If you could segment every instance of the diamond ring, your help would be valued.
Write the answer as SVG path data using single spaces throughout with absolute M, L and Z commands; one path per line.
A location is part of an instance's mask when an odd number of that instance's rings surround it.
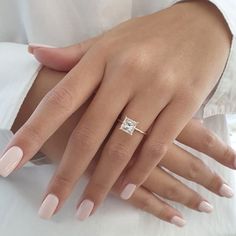
M 126 116 L 124 120 L 123 121 L 120 119 L 117 120 L 121 123 L 120 129 L 125 132 L 131 135 L 133 135 L 134 131 L 138 131 L 140 133 L 144 135 L 148 134 L 147 133 L 137 128 L 137 126 L 139 122 L 137 122 L 131 119 Z

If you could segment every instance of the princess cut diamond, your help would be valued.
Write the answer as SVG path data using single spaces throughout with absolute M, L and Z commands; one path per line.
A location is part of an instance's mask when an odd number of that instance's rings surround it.
M 139 123 L 131 119 L 126 116 L 120 127 L 120 129 L 129 134 L 132 135 L 135 130 L 135 129 L 137 125 Z

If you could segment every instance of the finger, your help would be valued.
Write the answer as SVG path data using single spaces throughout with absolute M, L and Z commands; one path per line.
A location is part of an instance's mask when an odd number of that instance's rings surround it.
M 176 145 L 171 145 L 168 151 L 163 159 L 161 160 L 160 165 L 166 168 L 176 174 L 185 178 L 189 180 L 197 183 L 203 186 L 209 190 L 221 196 L 232 197 L 233 193 L 229 186 L 227 186 L 223 179 L 218 174 L 214 172 L 202 161 L 188 152 L 184 150 Z
M 230 146 L 225 143 L 214 133 L 208 129 L 201 123 L 196 120 L 192 120 L 192 121 L 188 123 L 180 134 L 177 139 L 180 142 L 201 152 L 204 153 L 210 157 L 214 159 L 220 163 L 231 168 L 236 169 L 236 153 Z
M 139 189 L 138 187 L 132 197 L 127 201 L 136 207 L 157 217 L 161 219 L 162 220 L 166 221 L 179 227 L 183 227 L 186 223 L 186 222 L 183 218 L 180 212 L 169 205 L 162 200 L 155 196 L 150 192 L 144 188 L 140 187 Z
M 59 71 L 64 71 L 68 72 L 69 71 L 75 66 L 88 50 L 98 39 L 98 37 L 94 38 L 92 38 L 78 44 L 66 47 L 59 48 L 49 47 L 43 46 L 45 45 L 29 44 L 29 46 L 28 51 L 33 54 L 38 61 L 49 68 Z
M 139 181 L 143 176 L 143 172 L 147 175 L 144 177 L 148 177 L 152 169 L 150 169 L 151 165 L 155 162 L 155 167 L 157 165 L 167 152 L 169 146 L 173 141 L 184 126 L 187 122 L 189 118 L 190 112 L 186 113 L 178 114 L 183 108 L 181 102 L 170 102 L 162 111 L 157 118 L 154 123 L 151 131 L 147 137 L 142 147 L 138 158 L 130 169 L 127 173 L 125 179 L 133 181 Z
M 52 179 L 47 190 L 46 196 L 52 194 L 57 197 L 59 201 L 57 211 L 61 207 L 71 192 L 75 184 L 83 174 L 99 149 L 107 135 L 108 135 L 120 113 L 128 102 L 130 94 L 128 90 L 123 89 L 122 96 L 119 92 L 120 90 L 115 83 L 110 83 L 108 87 L 104 82 L 100 87 L 91 103 L 84 114 L 81 118 L 77 126 L 72 133 L 59 166 Z M 114 80 L 113 79 L 111 74 L 110 80 Z M 107 77 L 105 73 L 104 81 Z M 42 214 L 41 217 L 46 218 Z
M 180 203 L 192 209 L 202 212 L 210 213 L 213 209 L 213 206 L 199 194 L 191 189 L 159 167 L 156 167 L 148 178 L 143 185 L 146 188 L 150 191 L 166 199 Z
M 7 151 L 1 160 L 6 160 L 4 161 L 0 161 L 0 174 L 7 176 L 14 170 L 16 166 L 21 167 L 36 154 L 43 144 L 64 122 L 66 120 L 90 97 L 99 84 L 100 81 L 103 76 L 105 63 L 101 55 L 101 60 L 96 60 L 97 51 L 91 50 L 86 55 L 75 68 L 70 71 L 62 81 L 57 84 L 42 100 L 27 122 L 16 133 L 6 149 Z
M 120 129 L 121 124 L 117 124 L 117 125 L 110 138 L 103 150 L 102 154 L 95 171 L 87 187 L 86 188 L 79 205 L 78 211 L 77 212 L 78 218 L 81 218 L 79 214 L 80 214 L 81 210 L 85 201 L 90 201 L 93 205 L 90 210 L 94 212 L 104 199 L 130 160 L 139 144 L 143 138 L 143 135 L 136 131 L 135 130 L 132 136 Z M 140 96 L 131 100 L 122 113 L 124 114 L 122 120 L 126 115 L 135 120 L 141 122 L 137 124 L 137 128 L 146 131 L 150 126 L 155 119 L 156 113 L 152 105 L 151 101 L 146 101 L 142 98 L 145 96 Z M 128 199 L 133 193 L 135 189 L 140 183 L 131 182 L 129 183 L 124 183 L 124 188 L 120 195 L 124 199 Z M 157 109 L 158 110 L 163 108 L 164 100 L 158 105 L 156 105 Z M 145 109 L 145 117 L 143 112 Z

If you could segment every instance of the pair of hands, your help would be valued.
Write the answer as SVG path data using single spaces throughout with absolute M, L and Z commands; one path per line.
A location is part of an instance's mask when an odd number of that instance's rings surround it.
M 172 143 L 167 153 L 160 163 L 152 172 L 146 181 L 139 187 L 128 201 L 129 203 L 166 221 L 182 227 L 185 223 L 180 212 L 165 202 L 166 199 L 178 202 L 185 205 L 190 208 L 198 211 L 210 213 L 213 208 L 207 201 L 207 200 L 172 176 L 169 170 L 177 175 L 201 185 L 220 196 L 231 197 L 232 193 L 220 176 L 212 171 L 201 161 L 196 157 Z M 232 149 L 217 138 L 217 136 L 203 126 L 199 120 L 191 120 L 178 137 L 178 141 L 207 154 L 212 157 L 217 161 L 227 166 L 231 165 L 233 156 L 231 155 Z M 27 120 L 44 96 L 50 90 L 63 78 L 65 74 L 43 68 L 40 73 L 23 104 L 13 127 L 13 132 L 16 132 Z M 88 101 L 65 122 L 45 143 L 41 149 L 44 154 L 54 162 L 60 162 L 60 159 L 64 152 L 71 134 L 92 100 L 92 96 Z M 104 144 L 96 154 L 86 174 L 91 176 L 102 151 Z M 119 187 L 122 180 L 122 175 L 113 187 L 112 192 L 118 196 L 120 192 Z M 138 156 L 137 152 L 133 157 L 134 161 Z M 53 213 L 48 209 L 48 217 Z M 193 137 L 192 133 L 196 134 Z M 164 199 L 160 199 L 159 196 Z
M 10 174 L 13 169 L 22 167 L 41 147 L 48 139 L 92 94 L 96 93 L 71 135 L 59 166 L 48 188 L 41 210 L 42 216 L 45 212 L 45 208 L 50 207 L 50 216 L 61 207 L 81 175 L 82 175 L 109 134 L 109 139 L 104 146 L 100 159 L 80 202 L 77 214 L 79 219 L 85 219 L 98 207 L 124 170 L 125 170 L 119 189 L 119 193 L 123 199 L 128 199 L 146 181 L 156 166 L 165 155 L 175 139 L 197 110 L 218 81 L 225 65 L 230 47 L 230 34 L 223 18 L 214 6 L 204 1 L 191 1 L 179 4 L 158 13 L 130 20 L 118 26 L 99 37 L 91 39 L 78 45 L 64 49 L 48 49 L 37 47 L 30 47 L 31 51 L 39 60 L 49 67 L 60 70 L 70 70 L 63 80 L 45 96 L 30 118 L 15 135 L 0 162 L 0 169 L 3 176 Z M 137 132 L 130 136 L 119 129 L 117 122 L 118 117 L 124 119 L 125 115 L 139 122 L 138 128 L 144 131 L 148 131 L 148 136 L 145 137 Z M 234 169 L 235 156 L 233 150 L 230 150 L 226 165 Z M 135 153 L 139 154 L 130 167 L 126 168 Z M 217 193 L 225 186 L 221 180 Z M 113 125 L 115 127 L 110 134 Z

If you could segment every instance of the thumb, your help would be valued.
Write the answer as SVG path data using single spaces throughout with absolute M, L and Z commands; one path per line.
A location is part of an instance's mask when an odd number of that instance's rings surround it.
M 87 51 L 98 39 L 98 37 L 94 38 L 92 38 L 88 40 L 75 45 L 70 46 L 61 48 L 56 48 L 49 46 L 37 44 L 29 44 L 28 49 L 29 52 L 34 55 L 37 60 L 45 66 L 58 71 L 63 71 L 67 72 L 71 70 L 79 61 Z

